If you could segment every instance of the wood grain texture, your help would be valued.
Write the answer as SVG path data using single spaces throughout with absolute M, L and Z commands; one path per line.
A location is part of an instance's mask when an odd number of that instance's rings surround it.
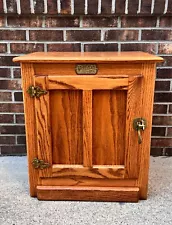
M 51 200 L 82 200 L 115 201 L 138 201 L 139 198 L 143 199 L 147 198 L 148 177 L 150 146 L 152 115 L 154 86 L 155 78 L 155 62 L 161 62 L 162 58 L 145 53 L 137 52 L 113 53 L 98 53 L 35 53 L 15 58 L 14 61 L 21 61 L 25 108 L 27 143 L 27 147 L 29 171 L 30 192 L 31 196 L 36 196 L 40 199 Z M 75 65 L 79 63 L 97 63 L 98 71 L 95 76 L 85 75 L 78 76 L 75 71 Z M 142 134 L 142 142 L 139 146 L 137 133 L 133 128 L 133 118 L 142 117 L 147 120 L 147 127 Z M 35 99 L 26 94 L 27 87 L 34 84 L 48 91 L 47 94 Z M 42 159 L 46 162 L 50 163 L 50 168 L 39 171 L 32 167 L 31 162 L 36 157 Z
M 72 75 L 76 75 L 75 66 L 77 64 L 71 63 L 66 63 L 68 64 L 60 63 L 42 63 L 44 64 L 40 63 L 36 63 L 35 65 L 34 63 L 34 68 L 35 74 L 40 76 L 44 76 L 48 74 L 49 75 L 56 75 L 54 76 L 61 75 L 68 75 L 68 76 Z
M 105 91 L 93 91 L 93 165 L 124 165 L 124 160 L 125 142 L 123 141 L 125 138 L 126 103 L 126 91 Z
M 128 78 L 119 78 L 116 76 L 55 76 L 48 76 L 48 88 L 49 90 L 56 89 L 65 89 L 78 90 L 76 89 L 83 90 L 104 90 L 113 89 L 126 90 L 128 86 Z
M 60 178 L 54 177 L 56 178 L 40 178 L 40 182 L 39 185 L 48 186 L 52 186 L 50 185 L 57 186 L 84 186 L 101 187 L 136 187 L 137 180 L 135 179 L 99 179 L 78 177 L 66 178 Z
M 50 114 L 50 109 L 49 102 L 50 104 L 49 97 L 49 92 L 46 93 L 48 94 L 43 95 L 38 98 L 35 98 L 35 108 L 36 118 L 37 144 L 38 158 L 42 160 L 45 162 L 50 164 L 50 167 L 42 170 L 39 170 L 39 175 L 40 177 L 44 177 L 51 176 L 52 155 L 52 142 L 51 137 L 52 139 L 51 133 Z M 47 78 L 45 77 L 36 77 L 34 81 L 35 85 L 40 87 L 44 90 L 47 90 Z
M 91 201 L 115 201 L 134 202 L 138 202 L 139 196 L 139 188 L 135 187 L 96 187 L 70 187 L 50 186 L 37 186 L 37 196 L 39 200 L 66 200 Z
M 129 75 L 133 75 L 140 74 L 141 69 L 142 65 L 141 63 L 130 63 L 128 64 L 124 62 L 118 63 L 120 62 L 115 62 L 113 63 L 96 63 L 98 68 L 97 75 L 125 75 L 123 74 Z M 58 63 L 37 63 L 33 64 L 34 68 L 35 74 L 41 76 L 47 75 L 47 74 L 52 76 L 63 75 L 69 75 L 67 76 L 73 75 L 77 75 L 75 69 L 76 64 L 74 63 L 60 63 L 56 62 Z
M 144 118 L 146 118 L 147 122 L 147 127 L 143 133 L 142 131 L 142 136 L 143 142 L 140 147 L 139 162 L 140 169 L 139 173 L 138 186 L 140 189 L 140 198 L 143 199 L 147 199 L 148 185 L 148 175 L 149 169 L 150 149 L 151 134 L 152 120 L 153 107 L 154 93 L 155 80 L 156 70 L 156 66 L 157 65 L 153 64 L 146 63 L 142 65 L 142 73 L 144 76 L 144 82 L 142 83 L 142 87 L 141 87 L 143 91 L 141 96 L 140 109 Z
M 37 152 L 37 147 L 36 143 L 37 143 L 36 129 L 33 129 L 35 124 L 35 110 L 34 99 L 30 97 L 27 93 L 27 90 L 30 85 L 33 85 L 34 74 L 33 65 L 28 63 L 27 64 L 23 63 L 22 65 L 21 63 L 22 81 L 23 94 L 24 104 L 25 122 L 26 134 L 27 154 L 28 166 L 29 178 L 30 194 L 32 197 L 36 196 L 36 187 L 39 181 L 38 170 L 35 170 L 32 165 L 32 160 L 37 157 L 38 153 Z
M 29 54 L 22 56 L 16 57 L 12 60 L 15 62 L 28 62 L 26 61 L 38 63 L 39 62 L 44 63 L 63 62 L 67 63 L 74 62 L 86 62 L 84 63 L 91 62 L 140 62 L 147 61 L 158 62 L 162 62 L 163 60 L 162 58 L 148 53 L 142 52 L 36 52 L 34 53 Z
M 91 167 L 92 165 L 92 91 L 83 91 L 83 100 L 82 98 L 83 104 L 83 165 L 86 167 Z
M 138 135 L 137 131 L 134 130 L 133 125 L 133 119 L 143 117 L 142 112 L 140 107 L 141 97 L 141 91 L 143 91 L 141 84 L 142 84 L 143 78 L 138 78 L 130 77 L 129 80 L 129 88 L 127 93 L 127 97 L 126 118 L 126 126 L 125 147 L 126 145 L 125 152 L 125 163 L 124 163 L 126 167 L 126 177 L 133 178 L 138 178 L 139 170 L 139 154 L 140 146 L 138 142 Z
M 90 167 L 86 167 L 71 165 L 70 167 L 68 166 L 64 166 L 54 165 L 52 169 L 52 177 L 61 177 L 66 178 L 81 177 L 85 178 L 102 179 L 109 179 L 124 178 L 124 166 L 104 166 Z
M 52 146 L 53 164 L 83 164 L 83 125 L 82 121 L 83 117 L 82 112 L 82 91 L 63 90 L 63 91 L 58 90 L 50 91 L 50 113 L 51 121 L 52 137 L 53 143 L 52 141 Z

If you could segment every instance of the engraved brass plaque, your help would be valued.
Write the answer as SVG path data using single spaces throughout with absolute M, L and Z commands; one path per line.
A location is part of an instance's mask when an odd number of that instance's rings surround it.
M 97 65 L 95 64 L 77 64 L 75 68 L 76 73 L 79 75 L 93 75 L 97 74 L 98 70 Z

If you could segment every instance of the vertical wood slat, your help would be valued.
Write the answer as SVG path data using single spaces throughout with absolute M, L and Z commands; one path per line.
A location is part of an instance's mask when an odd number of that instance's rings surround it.
M 139 162 L 140 170 L 138 180 L 138 184 L 137 184 L 140 189 L 140 198 L 143 199 L 147 199 L 148 179 L 149 165 L 150 149 L 152 121 L 153 106 L 154 94 L 155 81 L 156 69 L 156 64 L 154 63 L 144 63 L 142 66 L 142 73 L 144 77 L 144 81 L 141 88 L 143 89 L 141 98 L 142 100 L 140 104 L 140 109 L 142 113 L 142 115 L 147 121 L 147 127 L 143 133 L 142 131 L 143 144 L 140 145 L 140 154 Z
M 50 164 L 50 167 L 42 170 L 39 170 L 39 176 L 42 177 L 51 177 L 52 156 L 51 134 L 50 112 L 49 99 L 49 92 L 46 93 L 48 94 L 43 95 L 38 98 L 35 98 L 35 108 L 37 132 L 37 145 L 38 157 L 40 160 L 44 160 L 45 162 Z M 44 90 L 47 90 L 47 86 L 46 81 L 47 77 L 45 76 L 43 77 L 36 77 L 35 80 L 35 86 L 38 86 Z
M 136 118 L 143 117 L 140 109 L 141 99 L 141 86 L 143 78 L 139 78 L 129 77 L 129 87 L 127 95 L 127 99 L 126 118 L 126 130 L 125 147 L 126 145 L 125 154 L 125 162 L 126 174 L 125 176 L 129 178 L 138 178 L 139 172 L 139 160 L 138 160 L 140 152 L 139 152 L 141 144 L 138 143 L 138 135 L 137 131 L 134 130 L 133 125 L 133 120 Z
M 91 167 L 92 165 L 92 91 L 90 90 L 84 90 L 83 93 L 83 165 L 86 167 Z
M 29 177 L 30 191 L 30 195 L 33 197 L 37 195 L 36 191 L 36 187 L 39 183 L 38 170 L 34 169 L 32 165 L 32 163 L 33 159 L 37 157 L 37 149 L 36 145 L 37 141 L 36 129 L 34 129 L 35 122 L 34 99 L 30 97 L 28 93 L 27 92 L 28 87 L 34 83 L 33 76 L 34 76 L 34 72 L 33 65 L 29 63 L 21 63 L 22 81 L 23 92 L 24 106 L 25 119 L 26 135 L 27 151 L 28 167 Z

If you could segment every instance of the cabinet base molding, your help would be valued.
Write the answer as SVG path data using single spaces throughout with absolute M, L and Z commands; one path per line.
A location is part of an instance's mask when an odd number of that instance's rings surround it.
M 62 186 L 64 187 L 58 186 L 37 186 L 37 198 L 40 200 L 62 200 L 91 201 L 109 201 L 114 202 L 112 201 L 121 202 L 138 202 L 139 198 L 139 188 L 137 187 L 80 187 Z

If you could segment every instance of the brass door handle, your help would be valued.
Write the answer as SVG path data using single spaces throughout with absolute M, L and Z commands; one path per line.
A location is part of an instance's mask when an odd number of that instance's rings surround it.
M 136 129 L 138 136 L 138 143 L 141 144 L 142 142 L 141 130 L 144 131 L 146 129 L 147 125 L 146 119 L 142 118 L 137 118 L 133 120 L 133 127 L 135 131 Z

